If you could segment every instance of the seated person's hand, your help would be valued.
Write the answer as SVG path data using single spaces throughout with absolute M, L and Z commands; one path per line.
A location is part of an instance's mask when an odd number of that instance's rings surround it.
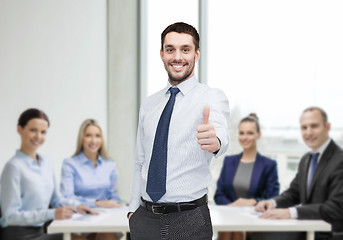
M 129 212 L 128 215 L 128 219 L 130 219 L 134 212 Z
M 240 198 L 230 204 L 227 205 L 229 206 L 231 206 L 236 207 L 234 206 L 240 207 L 249 206 L 253 206 L 258 202 L 254 199 L 248 199 L 244 198 Z
M 81 204 L 79 205 L 78 205 L 76 210 L 77 210 L 78 213 L 83 214 L 89 214 L 98 215 L 99 213 L 93 209 L 87 206 Z
M 274 206 L 274 202 L 271 200 L 265 200 L 267 201 L 262 201 L 258 202 L 258 203 L 255 208 L 255 211 L 260 212 L 264 212 L 268 210 L 272 209 L 276 206 Z
M 55 219 L 59 220 L 66 219 L 70 219 L 72 216 L 74 211 L 73 207 L 69 206 L 64 206 L 57 208 L 55 211 Z
M 97 207 L 108 208 L 119 208 L 122 206 L 113 200 L 98 200 L 97 202 L 96 200 L 96 205 Z
M 289 209 L 271 209 L 262 213 L 259 217 L 259 218 L 266 219 L 289 219 L 291 218 Z

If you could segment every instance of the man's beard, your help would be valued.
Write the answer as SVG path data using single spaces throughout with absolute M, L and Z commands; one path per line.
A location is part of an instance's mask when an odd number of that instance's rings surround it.
M 168 71 L 168 76 L 170 81 L 175 82 L 181 82 L 187 79 L 188 79 L 188 78 L 192 73 L 192 71 L 187 72 L 189 71 L 187 71 L 184 75 L 177 78 L 174 78 Z
M 190 76 L 193 72 L 194 70 L 195 62 L 193 62 L 193 66 L 190 66 L 189 70 L 188 68 L 187 70 L 183 75 L 179 76 L 173 76 L 172 70 L 171 72 L 168 68 L 168 66 L 167 68 L 165 63 L 165 68 L 168 74 L 168 75 L 170 82 L 178 82 L 178 83 L 182 82 L 190 77 Z

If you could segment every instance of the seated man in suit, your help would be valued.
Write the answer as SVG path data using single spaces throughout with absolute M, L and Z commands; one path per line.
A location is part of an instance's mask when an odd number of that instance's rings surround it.
M 324 219 L 321 212 L 325 212 L 337 220 L 337 226 L 343 226 L 343 151 L 329 136 L 330 124 L 328 121 L 326 112 L 318 107 L 311 107 L 304 110 L 300 119 L 301 132 L 304 143 L 312 150 L 301 158 L 296 176 L 292 181 L 289 188 L 280 195 L 270 200 L 259 202 L 255 209 L 261 212 L 260 218 L 269 219 L 287 219 L 291 218 L 304 219 Z M 255 239 L 276 239 L 274 234 L 278 234 L 277 239 L 293 239 L 306 239 L 301 233 L 289 233 L 285 234 L 275 233 L 259 233 L 264 236 Z M 321 233 L 316 233 L 315 240 L 331 239 L 337 229 L 333 226 L 333 232 Z

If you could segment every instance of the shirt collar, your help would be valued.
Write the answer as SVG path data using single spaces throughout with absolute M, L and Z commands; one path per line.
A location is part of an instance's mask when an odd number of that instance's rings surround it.
M 80 152 L 79 156 L 81 160 L 81 163 L 84 164 L 89 164 L 87 163 L 91 162 L 86 156 L 83 151 L 81 152 Z M 102 163 L 103 159 L 98 153 L 98 158 L 97 162 L 100 166 Z
M 29 165 L 37 165 L 42 163 L 43 161 L 44 163 L 44 158 L 39 154 L 37 152 L 37 155 L 39 162 L 38 162 L 30 156 L 23 152 L 19 149 L 16 152 L 16 156 L 17 156 L 24 159 Z
M 313 151 L 311 151 L 312 154 L 317 153 L 319 153 L 321 157 L 322 154 L 325 150 L 329 144 L 331 140 L 331 138 L 328 138 L 328 140 L 318 148 L 315 152 Z
M 176 87 L 179 88 L 180 92 L 184 95 L 185 95 L 193 89 L 198 83 L 198 81 L 195 75 L 192 76 L 192 77 L 182 82 L 176 86 L 174 87 Z M 175 86 L 172 86 L 168 80 L 168 82 L 167 87 L 165 92 L 168 93 L 169 88 Z

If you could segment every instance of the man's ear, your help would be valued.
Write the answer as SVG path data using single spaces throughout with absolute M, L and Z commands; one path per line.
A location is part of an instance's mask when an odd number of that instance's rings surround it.
M 331 128 L 331 124 L 329 122 L 326 124 L 326 128 L 328 132 Z
M 163 63 L 163 51 L 164 50 L 160 49 L 160 56 Z
M 200 58 L 200 48 L 198 48 L 195 52 L 195 62 L 197 62 Z

